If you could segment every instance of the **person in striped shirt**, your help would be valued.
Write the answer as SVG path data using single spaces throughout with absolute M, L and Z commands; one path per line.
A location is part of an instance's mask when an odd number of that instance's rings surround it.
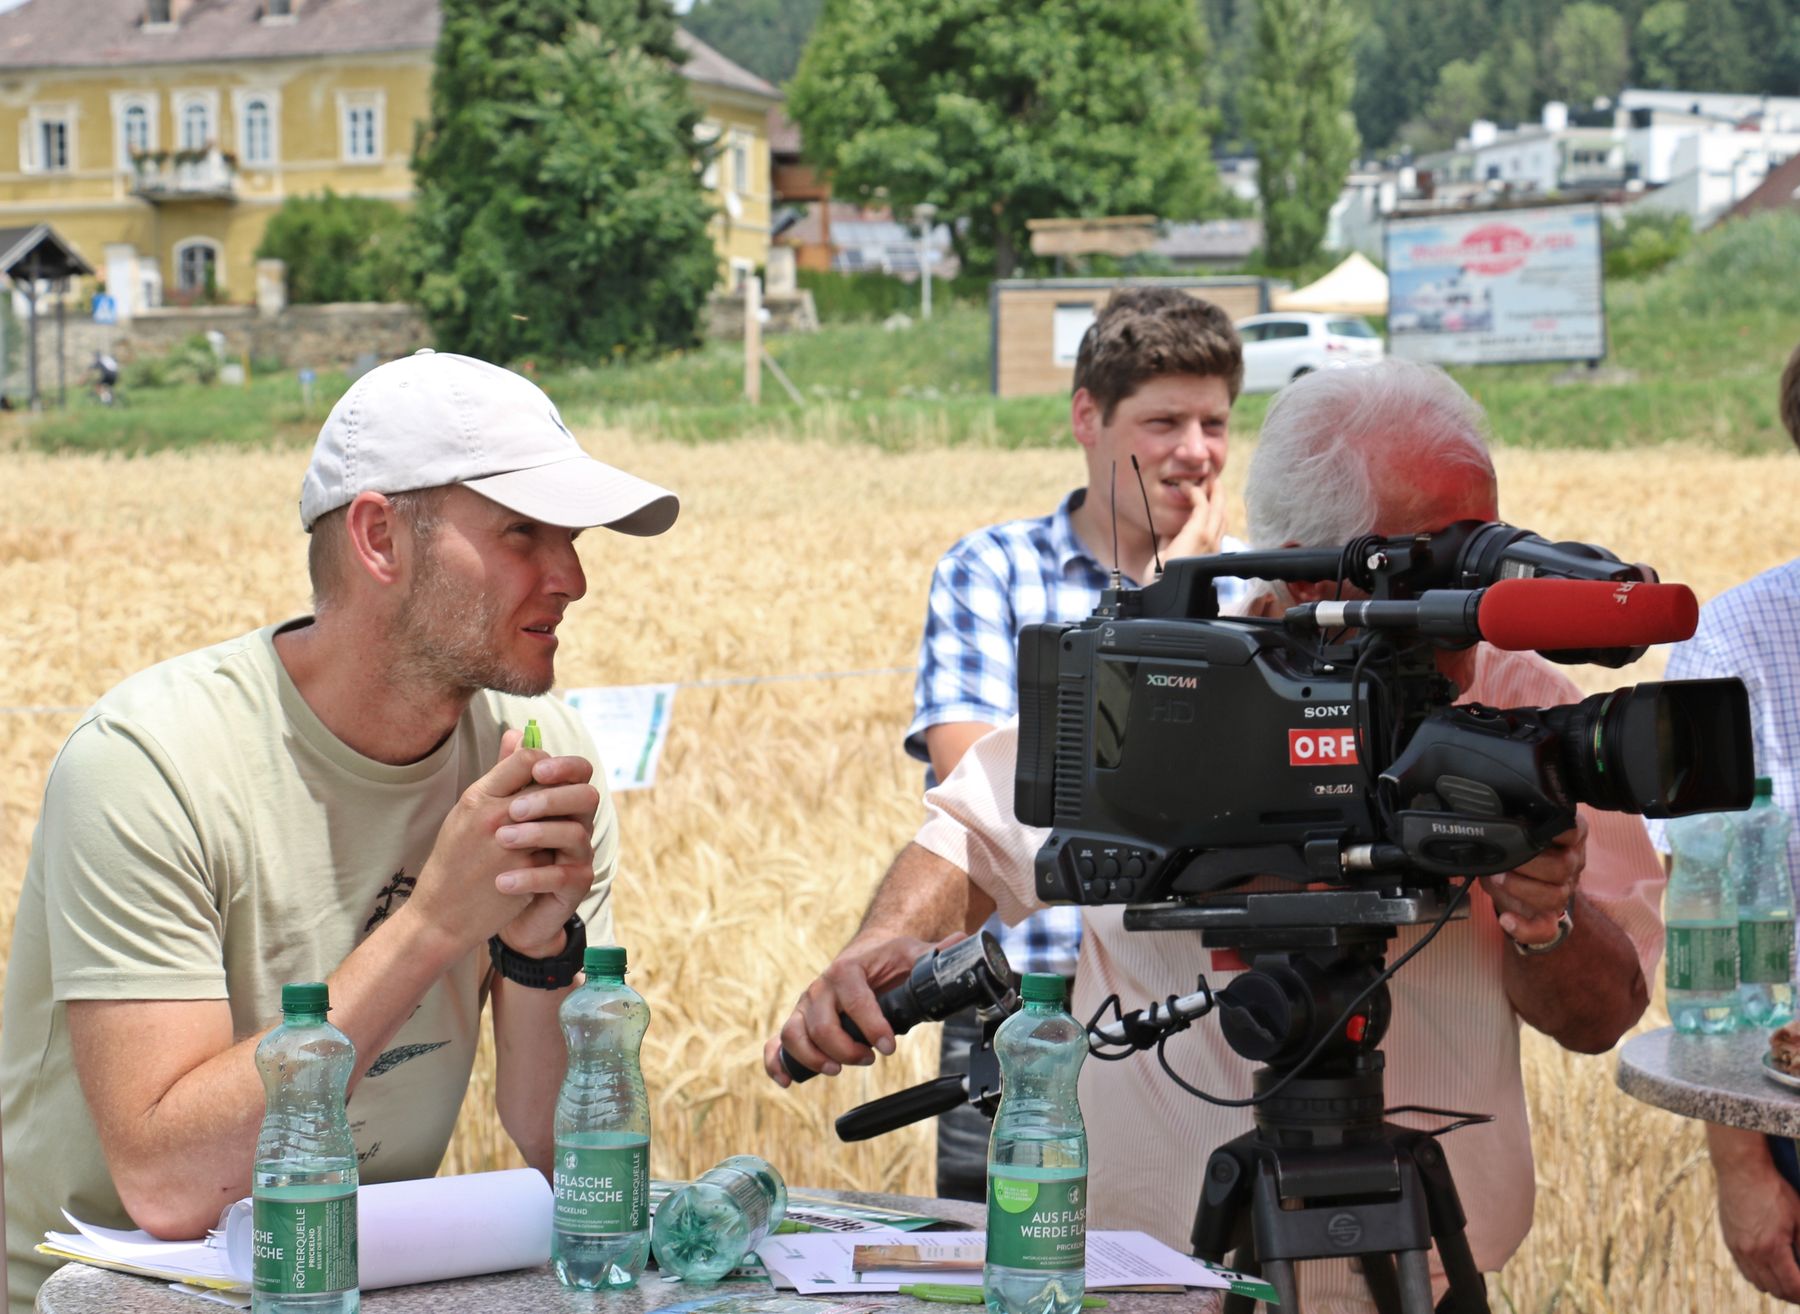
M 1757 771 L 1772 778 L 1775 802 L 1792 817 L 1800 815 L 1800 560 L 1797 556 L 1710 600 L 1703 608 L 1696 635 L 1671 649 L 1665 678 L 1741 677 L 1750 695 Z M 1800 1305 L 1800 1196 L 1793 1181 L 1793 1142 L 1777 1143 L 1755 1132 L 1708 1123 L 1708 1148 L 1717 1181 L 1721 1233 L 1742 1275 L 1759 1290 Z M 1780 383 L 1780 414 L 1792 439 L 1800 447 L 1800 347 L 1795 347 Z M 1800 880 L 1800 828 L 1789 832 L 1790 875 Z M 1666 826 L 1651 823 L 1657 848 L 1667 851 Z M 1774 1150 L 1788 1163 L 1787 1173 L 1778 1170 Z
M 989 526 L 966 535 L 946 553 L 933 573 L 906 752 L 927 764 L 926 789 L 947 778 L 971 743 L 1017 712 L 1017 635 L 1026 624 L 1082 620 L 1096 607 L 1114 566 L 1132 584 L 1153 580 L 1156 560 L 1240 550 L 1243 544 L 1225 534 L 1225 495 L 1219 481 L 1228 453 L 1227 421 L 1243 380 L 1241 341 L 1221 308 L 1176 287 L 1123 288 L 1111 298 L 1084 334 L 1076 357 L 1070 424 L 1084 457 L 1087 479 L 1052 514 Z M 1073 976 L 1082 932 L 1078 908 L 1046 907 L 1012 928 L 993 918 L 988 925 L 1015 970 Z M 967 1104 L 938 1120 L 937 1192 L 941 1197 L 985 1199 L 988 1121 Z M 942 1032 L 942 1069 L 961 1073 L 982 1029 L 973 1007 L 947 1018 Z M 1221 607 L 1235 604 L 1246 590 L 1242 581 L 1226 578 L 1217 588 Z M 1142 491 L 1130 462 L 1135 455 L 1142 469 Z
M 1390 981 L 1394 1018 L 1386 1043 L 1388 1104 L 1486 1112 L 1494 1120 L 1447 1137 L 1443 1144 L 1468 1217 L 1466 1235 L 1478 1269 L 1497 1272 L 1522 1241 L 1531 1223 L 1535 1186 L 1520 1060 L 1519 1027 L 1527 1024 L 1574 1051 L 1604 1052 L 1641 1016 L 1663 940 L 1659 906 L 1664 876 L 1638 817 L 1580 808 L 1577 826 L 1516 871 L 1480 879 L 1469 898 L 1469 918 L 1449 923 L 1429 948 Z M 1395 534 L 1435 530 L 1460 519 L 1497 519 L 1499 499 L 1480 409 L 1442 370 L 1391 359 L 1365 368 L 1312 374 L 1286 388 L 1268 412 L 1250 472 L 1246 499 L 1253 547 L 1338 544 L 1364 532 Z M 875 1049 L 852 1042 L 837 1021 L 845 1011 L 883 1054 L 895 1041 L 874 998 L 942 938 L 975 928 L 994 910 L 1011 924 L 1037 908 L 1032 859 L 1049 832 L 1019 824 L 1011 809 L 1018 734 L 1016 719 L 974 743 L 950 778 L 927 795 L 928 819 L 885 876 L 861 930 L 807 990 L 764 1055 L 771 1078 L 785 1085 L 778 1049 L 827 1074 L 875 1059 Z M 1250 1128 L 1251 1114 L 1191 1099 L 1142 1054 L 1127 1062 L 1085 1064 L 1079 1086 L 1090 1137 L 1089 1225 L 1142 1230 L 1185 1249 L 1208 1153 Z M 1216 991 L 1236 977 L 1229 961 L 1208 961 L 1195 936 L 1125 932 L 1120 906 L 1087 906 L 1072 1012 L 1085 1019 L 1114 993 L 1130 1007 L 1189 991 L 1201 970 Z M 1580 690 L 1543 658 L 1477 647 L 1444 655 L 1441 667 L 1471 699 L 1497 707 L 1577 702 Z M 1248 1095 L 1251 1069 L 1206 1021 L 1169 1045 L 1170 1061 L 1188 1082 L 1228 1098 Z M 1313 1314 L 1365 1313 L 1375 1307 L 1354 1260 L 1299 1264 L 1300 1298 Z M 1271 585 L 1250 607 L 1261 614 L 1331 595 L 1330 584 Z M 1427 927 L 1400 927 L 1389 961 L 1417 943 Z M 1433 1255 L 1432 1276 L 1440 1292 L 1446 1280 Z

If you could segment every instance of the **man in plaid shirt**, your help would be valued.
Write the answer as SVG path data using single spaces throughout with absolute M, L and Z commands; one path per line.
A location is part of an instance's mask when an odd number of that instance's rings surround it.
M 906 751 L 927 764 L 926 788 L 949 776 L 971 743 L 1017 712 L 1016 638 L 1028 623 L 1077 621 L 1092 613 L 1115 565 L 1132 585 L 1150 582 L 1160 559 L 1238 550 L 1242 545 L 1224 534 L 1225 510 L 1219 479 L 1227 454 L 1227 421 L 1242 381 L 1241 342 L 1224 311 L 1177 288 L 1139 287 L 1117 292 L 1084 335 L 1076 362 L 1070 424 L 1086 460 L 1087 484 L 1069 494 L 1053 514 L 990 526 L 966 536 L 945 554 L 933 575 Z M 1081 934 L 1080 909 L 1071 905 L 1046 908 L 1014 928 L 989 919 L 1014 970 L 1074 975 Z M 949 1198 L 985 1199 L 987 1122 L 968 1105 L 939 1120 L 938 1193 Z M 960 1071 L 981 1031 L 972 1009 L 945 1023 L 942 1056 L 947 1070 Z M 1220 605 L 1229 607 L 1246 591 L 1242 580 L 1219 582 Z M 1135 454 L 1142 471 L 1142 491 L 1130 462 Z
M 1710 600 L 1703 609 L 1696 634 L 1671 650 L 1665 679 L 1738 676 L 1750 694 L 1757 772 L 1772 778 L 1774 802 L 1792 817 L 1800 816 L 1800 559 L 1795 557 Z M 1709 1123 L 1708 1146 L 1717 1179 L 1721 1232 L 1741 1272 L 1757 1288 L 1790 1303 L 1800 1303 L 1800 1197 L 1789 1177 L 1777 1170 L 1773 1148 L 1786 1152 L 1791 1167 L 1791 1142 L 1778 1148 L 1758 1133 Z M 1795 348 L 1781 379 L 1780 411 L 1785 427 L 1800 447 L 1800 348 Z M 1800 879 L 1800 828 L 1789 832 L 1790 875 Z M 1666 827 L 1657 821 L 1649 824 L 1656 847 L 1667 852 Z

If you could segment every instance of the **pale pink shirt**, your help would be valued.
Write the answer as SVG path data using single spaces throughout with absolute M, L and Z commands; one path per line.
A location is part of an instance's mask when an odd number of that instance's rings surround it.
M 1470 917 L 1449 923 L 1434 942 L 1390 980 L 1393 1020 L 1385 1042 L 1387 1103 L 1492 1114 L 1495 1121 L 1455 1131 L 1442 1139 L 1468 1220 L 1467 1235 L 1479 1269 L 1497 1272 L 1523 1241 L 1533 1217 L 1534 1171 L 1520 1063 L 1519 1022 L 1501 985 L 1504 956 L 1512 953 L 1486 892 L 1477 887 L 1469 897 Z M 1152 1052 L 1122 1062 L 1085 1062 L 1079 1084 L 1091 1155 L 1090 1227 L 1143 1230 L 1186 1253 L 1205 1162 L 1212 1149 L 1251 1129 L 1250 1111 L 1210 1105 L 1180 1090 L 1158 1067 Z M 1034 891 L 1033 859 L 1049 832 L 1017 823 L 1012 807 L 1017 718 L 976 742 L 947 781 L 926 795 L 929 814 L 916 842 L 957 866 L 993 898 L 1004 921 L 1014 924 L 1041 906 Z M 1084 908 L 1085 926 L 1071 1011 L 1084 1022 L 1113 993 L 1127 1010 L 1191 990 L 1201 972 L 1216 991 L 1236 975 L 1218 969 L 1192 932 L 1125 932 L 1119 906 Z M 1648 983 L 1661 956 L 1663 871 L 1636 816 L 1582 809 L 1590 829 L 1580 890 L 1629 935 Z M 1580 700 L 1577 686 L 1536 654 L 1505 654 L 1482 645 L 1470 700 L 1500 707 L 1544 706 Z M 1211 1016 L 1168 1042 L 1170 1064 L 1189 1082 L 1224 1098 L 1250 1095 L 1250 1063 L 1230 1051 Z M 1312 1314 L 1372 1310 L 1363 1280 L 1346 1261 L 1315 1261 L 1300 1265 L 1301 1295 Z M 1427 932 L 1424 926 L 1400 928 L 1387 958 L 1390 963 Z M 1400 1114 L 1395 1121 L 1428 1128 L 1445 1120 Z M 1443 1289 L 1442 1270 L 1433 1252 L 1433 1283 Z

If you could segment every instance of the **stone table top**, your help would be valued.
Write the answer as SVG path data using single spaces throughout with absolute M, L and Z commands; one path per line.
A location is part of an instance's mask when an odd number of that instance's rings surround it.
M 1763 1067 L 1762 1056 L 1767 1052 L 1769 1029 L 1759 1028 L 1716 1036 L 1677 1033 L 1671 1028 L 1663 1028 L 1631 1038 L 1622 1049 L 1615 1078 L 1622 1091 L 1646 1103 L 1688 1117 L 1781 1136 L 1800 1137 L 1800 1090 L 1776 1083 Z
M 647 1274 L 636 1287 L 619 1292 L 587 1293 L 563 1288 L 547 1265 L 532 1269 L 372 1291 L 361 1298 L 364 1314 L 489 1314 L 493 1311 L 516 1310 L 645 1314 L 660 1307 L 713 1294 L 775 1295 L 765 1282 L 739 1281 L 698 1288 Z M 199 1314 L 219 1307 L 173 1290 L 167 1283 L 71 1262 L 58 1269 L 41 1287 L 35 1308 L 43 1314 Z M 1220 1314 L 1222 1293 L 1192 1290 L 1179 1294 L 1104 1292 L 1109 1314 Z M 985 1225 L 985 1207 L 969 1202 L 854 1192 L 808 1191 L 852 1201 L 930 1215 L 974 1229 Z M 925 1303 L 903 1295 L 855 1297 L 901 1310 L 942 1314 L 961 1307 Z M 822 1305 L 849 1297 L 814 1297 Z

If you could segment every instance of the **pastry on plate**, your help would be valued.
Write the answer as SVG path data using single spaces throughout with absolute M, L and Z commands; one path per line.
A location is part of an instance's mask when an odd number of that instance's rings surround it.
M 1778 1069 L 1791 1075 L 1800 1076 L 1800 1018 L 1779 1028 L 1770 1036 L 1770 1054 L 1772 1064 Z

